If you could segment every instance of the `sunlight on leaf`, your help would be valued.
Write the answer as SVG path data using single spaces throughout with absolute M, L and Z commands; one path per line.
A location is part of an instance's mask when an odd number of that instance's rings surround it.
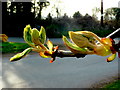
M 28 48 L 26 49 L 22 52 L 17 54 L 10 58 L 11 63 L 13 61 L 17 61 L 24 57 L 29 53 L 31 52 L 33 48 Z
M 40 52 L 39 55 L 43 58 L 53 58 L 50 56 L 45 55 L 45 52 Z
M 32 35 L 31 33 L 32 41 L 35 45 L 38 45 L 40 42 L 38 38 L 39 38 L 39 31 L 38 30 L 34 28 L 33 30 L 32 28 Z
M 115 54 L 113 54 L 107 58 L 107 62 L 110 62 L 114 60 L 116 56 L 116 52 Z
M 95 34 L 89 31 L 80 31 L 72 32 L 74 31 L 69 31 L 69 35 L 72 42 L 70 42 L 64 35 L 62 39 L 64 43 L 72 53 L 72 55 L 78 55 L 85 54 L 83 55 L 91 54 L 95 54 L 101 56 L 106 56 L 112 54 L 112 55 L 107 58 L 107 62 L 113 61 L 114 60 L 116 56 L 116 52 L 118 52 L 114 49 L 113 45 L 114 43 L 112 42 L 114 41 L 109 38 L 101 38 L 99 37 Z M 23 52 L 19 53 L 12 57 L 10 59 L 11 63 L 12 61 L 16 61 L 26 56 L 29 52 L 34 51 L 38 52 L 41 57 L 46 58 L 51 58 L 50 63 L 51 63 L 56 60 L 55 59 L 58 54 L 58 52 L 61 53 L 58 50 L 59 46 L 55 46 L 55 48 L 52 42 L 50 40 L 46 41 L 46 32 L 43 26 L 42 25 L 40 31 L 39 31 L 35 28 L 31 29 L 30 25 L 27 25 L 24 29 L 24 34 L 23 32 L 24 36 L 23 34 L 24 39 L 31 47 L 24 50 Z M 46 45 L 47 43 L 47 47 Z
M 49 40 L 48 39 L 47 43 L 46 43 L 50 51 L 51 52 L 52 52 L 53 46 L 52 42 Z
M 94 48 L 94 44 L 90 43 L 89 39 L 91 39 L 91 37 L 94 37 L 90 35 L 89 32 L 85 31 L 84 32 L 80 31 L 74 32 L 69 31 L 69 35 L 71 40 L 78 46 L 82 48 L 87 47 L 89 47 L 93 49 Z
M 77 54 L 78 53 L 85 54 L 86 53 L 86 49 L 78 47 L 78 46 L 68 41 L 68 39 L 64 36 L 63 35 L 63 40 L 65 44 L 73 53 Z
M 44 44 L 46 40 L 46 34 L 45 30 L 43 26 L 42 25 L 39 33 L 39 39 L 42 44 Z
M 63 40 L 65 45 L 75 54 L 95 54 L 101 56 L 107 56 L 111 54 L 113 54 L 106 60 L 109 62 L 115 59 L 116 55 L 116 52 L 113 46 L 114 42 L 111 38 L 101 38 L 99 37 L 95 34 L 89 31 L 78 31 L 72 32 L 74 31 L 69 31 L 69 35 L 71 40 L 73 43 L 69 42 L 65 36 L 63 36 Z
M 32 31 L 30 25 L 27 25 L 24 29 L 23 35 L 24 39 L 26 42 L 27 43 L 31 46 L 34 46 L 34 43 L 32 41 L 32 36 L 31 38 Z

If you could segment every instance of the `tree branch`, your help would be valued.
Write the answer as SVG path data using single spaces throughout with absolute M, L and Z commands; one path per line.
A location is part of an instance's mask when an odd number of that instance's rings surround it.
M 85 57 L 86 54 L 75 54 L 70 51 L 58 50 L 55 55 L 57 56 L 55 57 L 62 57 L 60 58 L 67 57 L 74 57 L 81 58 Z
M 120 33 L 120 28 L 119 28 L 107 36 L 105 37 L 108 38 L 112 38 L 113 39 L 117 37 L 120 37 L 119 35 Z
M 73 57 L 82 58 L 86 56 L 86 54 L 75 54 L 70 51 L 60 50 L 56 50 L 52 56 L 53 58 L 58 57 L 62 58 L 65 57 Z M 105 37 L 108 38 L 112 38 L 112 39 L 116 38 L 117 34 L 120 32 L 120 28 L 116 30 L 107 36 Z M 119 47 L 117 43 L 115 46 L 117 49 L 115 50 L 119 51 Z M 119 43 L 120 45 L 120 42 Z

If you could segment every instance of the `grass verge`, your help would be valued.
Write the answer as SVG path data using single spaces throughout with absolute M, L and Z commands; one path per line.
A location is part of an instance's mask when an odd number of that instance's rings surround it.
M 24 43 L 10 42 L 0 42 L 0 52 L 4 54 L 5 53 L 11 53 L 20 52 L 29 47 L 30 47 L 28 44 Z

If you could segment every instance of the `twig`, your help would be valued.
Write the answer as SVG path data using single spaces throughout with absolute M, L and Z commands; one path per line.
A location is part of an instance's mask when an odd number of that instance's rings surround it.
M 56 51 L 53 55 L 53 57 L 62 57 L 60 58 L 67 57 L 73 57 L 82 58 L 86 56 L 86 54 L 75 54 L 70 51 L 60 50 L 56 50 Z M 109 38 L 109 37 L 113 39 L 114 37 L 115 39 L 116 34 L 120 33 L 120 28 L 116 30 L 112 33 L 105 37 L 108 38 Z M 119 51 L 118 48 L 119 50 L 119 46 L 116 44 L 117 49 L 115 50 Z
M 119 28 L 113 32 L 106 37 L 107 38 L 112 38 L 113 39 L 117 37 L 120 37 L 120 28 Z M 120 40 L 116 45 L 114 41 L 114 43 L 113 46 L 116 51 L 119 52 L 120 52 Z
M 119 33 L 120 35 L 120 28 L 119 28 L 107 36 L 106 37 L 106 38 L 110 38 L 109 37 L 113 39 L 114 38 L 116 38 Z
M 59 57 L 63 58 L 64 57 L 75 57 L 80 58 L 85 57 L 85 54 L 75 54 L 70 51 L 59 50 L 56 52 L 56 56 Z

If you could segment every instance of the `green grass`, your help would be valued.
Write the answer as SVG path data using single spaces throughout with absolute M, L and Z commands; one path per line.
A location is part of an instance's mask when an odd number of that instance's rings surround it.
M 104 88 L 120 88 L 120 80 L 118 80 L 105 86 Z
M 0 42 L 0 52 L 5 53 L 11 53 L 20 52 L 29 47 L 31 47 L 29 45 L 25 43 L 21 43 L 11 42 Z

